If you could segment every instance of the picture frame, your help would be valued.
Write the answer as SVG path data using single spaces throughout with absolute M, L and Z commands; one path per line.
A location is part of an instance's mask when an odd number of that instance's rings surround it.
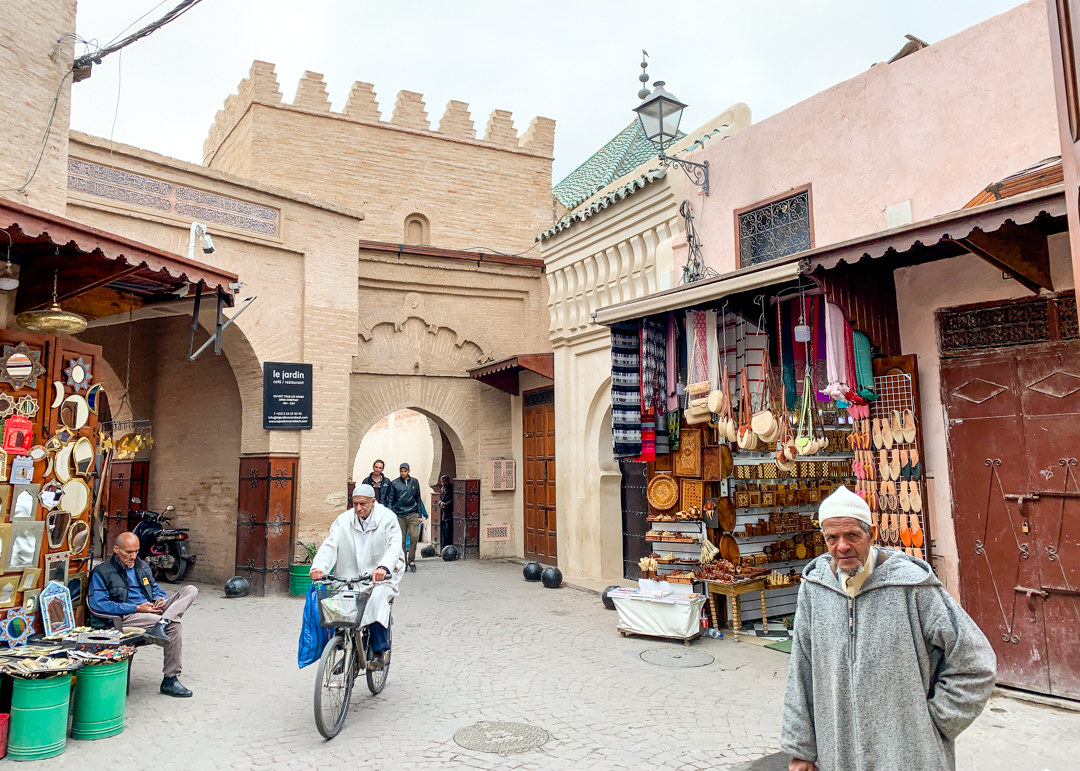
M 42 574 L 42 570 L 37 568 L 23 570 L 18 586 L 18 590 L 23 592 L 37 588 L 39 582 Z
M 19 573 L 15 575 L 9 575 L 0 577 L 0 609 L 15 607 L 19 592 L 19 585 L 22 577 Z
M 88 577 L 86 572 L 82 571 L 69 576 L 67 586 L 71 601 L 72 607 L 79 607 L 83 605 L 88 587 Z
M 62 586 L 66 586 L 68 575 L 68 571 L 70 554 L 66 551 L 45 555 L 45 580 L 50 583 L 56 582 Z
M 70 595 L 66 586 L 56 582 L 50 582 L 42 592 L 39 597 L 41 617 L 46 638 L 58 636 L 73 629 L 75 625 L 74 615 Z
M 9 476 L 9 481 L 14 485 L 24 485 L 32 482 L 34 475 L 34 462 L 29 455 L 22 455 L 17 457 L 12 461 Z
M 3 553 L 4 561 L 3 572 L 21 572 L 28 569 L 37 567 L 43 547 L 43 543 L 45 535 L 45 522 L 19 519 L 6 526 L 10 528 L 9 544 L 4 546 Z

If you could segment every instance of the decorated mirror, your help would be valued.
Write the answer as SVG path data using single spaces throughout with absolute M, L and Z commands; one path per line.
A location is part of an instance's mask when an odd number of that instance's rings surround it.
M 55 476 L 60 482 L 65 483 L 69 481 L 72 477 L 71 468 L 71 455 L 74 448 L 74 444 L 70 443 L 62 446 L 55 456 L 54 469 Z
M 27 418 L 32 418 L 36 416 L 39 411 L 40 406 L 36 396 L 27 394 L 16 401 L 15 408 L 16 413 Z
M 40 579 L 42 573 L 41 569 L 34 568 L 25 570 L 22 575 L 18 587 L 18 591 L 28 591 L 36 588 Z
M 12 488 L 8 485 L 0 485 L 0 521 L 4 521 L 8 516 L 10 500 Z
M 4 345 L 3 355 L 0 359 L 0 382 L 5 382 L 11 385 L 15 390 L 19 390 L 26 386 L 34 387 L 39 377 L 47 371 L 40 361 L 41 351 L 31 351 L 25 343 L 20 343 L 16 346 Z
M 61 548 L 64 545 L 72 519 L 72 517 L 70 513 L 61 509 L 56 509 L 49 512 L 46 518 L 46 530 L 48 538 L 49 547 L 53 549 Z
M 71 479 L 63 485 L 59 507 L 71 513 L 73 517 L 80 517 L 89 506 L 91 495 L 88 485 L 82 479 Z
M 97 415 L 101 405 L 105 397 L 101 384 L 94 384 L 88 390 L 86 396 L 88 407 L 91 413 Z
M 0 577 L 0 608 L 9 608 L 15 606 L 16 597 L 18 590 L 18 585 L 21 578 L 20 574 L 13 576 L 6 576 Z
M 43 485 L 39 494 L 39 501 L 46 509 L 50 511 L 58 506 L 61 498 L 62 486 L 57 480 L 53 479 Z
M 14 396 L 6 393 L 0 393 L 0 418 L 5 418 L 9 417 L 15 413 L 16 405 L 16 400 Z
M 13 647 L 25 645 L 28 639 L 33 632 L 33 621 L 31 617 L 31 612 L 26 610 L 25 603 L 23 607 L 8 611 L 6 618 L 0 624 L 0 640 L 7 643 L 9 647 Z M 35 594 L 34 603 L 34 611 L 37 607 L 37 597 Z
M 50 582 L 54 581 L 66 585 L 69 561 L 69 552 L 59 552 L 45 556 L 45 569 L 46 581 Z
M 66 385 L 72 387 L 78 393 L 88 387 L 92 379 L 92 375 L 89 363 L 84 362 L 83 357 L 75 359 L 67 359 L 67 365 L 64 370 L 66 378 Z
M 80 572 L 68 578 L 67 586 L 73 608 L 83 604 L 87 580 L 87 572 Z
M 65 427 L 73 431 L 77 431 L 85 426 L 89 418 L 89 407 L 84 397 L 78 394 L 74 394 L 64 399 L 60 407 L 60 420 Z
M 31 617 L 38 611 L 39 605 L 38 599 L 41 592 L 38 588 L 33 590 L 28 590 L 23 593 L 23 602 L 22 609 Z
M 71 523 L 68 534 L 68 546 L 72 555 L 76 557 L 82 555 L 89 543 L 90 528 L 87 522 L 80 520 L 76 520 Z
M 12 522 L 22 519 L 36 519 L 38 500 L 38 496 L 40 492 L 40 484 L 21 484 L 12 486 L 11 517 Z
M 30 450 L 28 454 L 29 458 L 35 463 L 41 462 L 47 458 L 49 453 L 43 445 L 35 445 Z
M 65 391 L 64 384 L 58 380 L 53 382 L 53 394 L 54 392 L 53 400 L 50 406 L 53 409 L 58 408 L 63 400 L 65 395 Z
M 26 484 L 32 481 L 34 474 L 34 461 L 27 455 L 23 455 L 15 458 L 12 462 L 9 476 L 10 481 L 13 485 Z
M 2 571 L 7 572 L 21 571 L 37 567 L 44 536 L 45 521 L 14 520 L 10 526 L 10 546 L 4 546 L 5 563 Z
M 94 454 L 94 449 L 90 440 L 85 437 L 80 437 L 76 442 L 72 451 L 72 458 L 74 462 L 74 468 L 76 475 L 83 477 L 87 476 L 93 468 Z
M 63 445 L 69 443 L 75 436 L 74 432 L 64 427 L 59 427 L 54 434 L 45 441 L 44 445 L 46 449 L 54 453 L 62 449 Z
M 31 421 L 21 416 L 11 416 L 4 421 L 4 432 L 2 448 L 7 454 L 25 455 L 33 445 L 34 433 L 34 427 Z
M 39 597 L 45 636 L 49 637 L 62 634 L 74 628 L 74 615 L 72 609 L 70 594 L 66 586 L 66 576 L 64 582 L 52 582 L 44 589 Z

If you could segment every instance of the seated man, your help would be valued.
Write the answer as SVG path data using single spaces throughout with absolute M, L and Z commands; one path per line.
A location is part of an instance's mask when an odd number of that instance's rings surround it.
M 181 684 L 178 678 L 182 669 L 182 617 L 197 595 L 195 586 L 184 586 L 170 598 L 155 582 L 149 565 L 138 557 L 140 542 L 133 533 L 123 532 L 115 540 L 113 557 L 94 567 L 87 596 L 88 607 L 94 616 L 111 621 L 117 628 L 130 627 L 146 629 L 145 635 L 155 643 L 164 647 L 164 677 L 160 689 L 161 693 L 176 697 L 190 697 L 193 692 Z
M 328 535 L 314 558 L 310 574 L 312 580 L 318 581 L 333 570 L 337 578 L 354 578 L 371 573 L 373 584 L 360 625 L 368 626 L 373 650 L 377 656 L 371 667 L 378 668 L 385 666 L 390 645 L 387 639 L 387 629 L 390 619 L 390 602 L 398 593 L 399 584 L 405 569 L 405 561 L 397 518 L 391 510 L 375 501 L 375 491 L 371 485 L 362 484 L 356 488 L 352 499 L 353 507 L 342 513 L 332 524 Z

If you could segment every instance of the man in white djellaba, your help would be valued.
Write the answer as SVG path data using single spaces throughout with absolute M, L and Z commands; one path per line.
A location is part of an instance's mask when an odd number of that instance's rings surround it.
M 376 654 L 375 667 L 384 667 L 390 647 L 387 634 L 390 618 L 390 602 L 399 594 L 399 585 L 406 566 L 397 518 L 390 509 L 376 502 L 372 485 L 362 484 L 356 488 L 352 499 L 353 507 L 342 513 L 332 524 L 328 535 L 315 556 L 310 573 L 312 580 L 319 580 L 332 571 L 338 578 L 352 578 L 370 574 L 373 582 L 361 625 L 368 626 L 373 650 Z

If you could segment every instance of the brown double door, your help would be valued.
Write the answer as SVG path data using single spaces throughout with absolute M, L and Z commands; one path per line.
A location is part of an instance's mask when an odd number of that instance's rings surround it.
M 997 654 L 999 682 L 1024 689 L 1080 699 L 1080 401 L 1080 344 L 1070 342 L 1020 347 L 1005 351 L 942 361 L 942 393 L 946 405 L 950 467 L 962 603 L 988 637 Z
M 524 523 L 525 527 L 524 554 L 526 558 L 557 567 L 557 542 L 555 470 L 555 410 L 553 389 L 541 389 L 525 393 L 523 416 L 524 490 Z

